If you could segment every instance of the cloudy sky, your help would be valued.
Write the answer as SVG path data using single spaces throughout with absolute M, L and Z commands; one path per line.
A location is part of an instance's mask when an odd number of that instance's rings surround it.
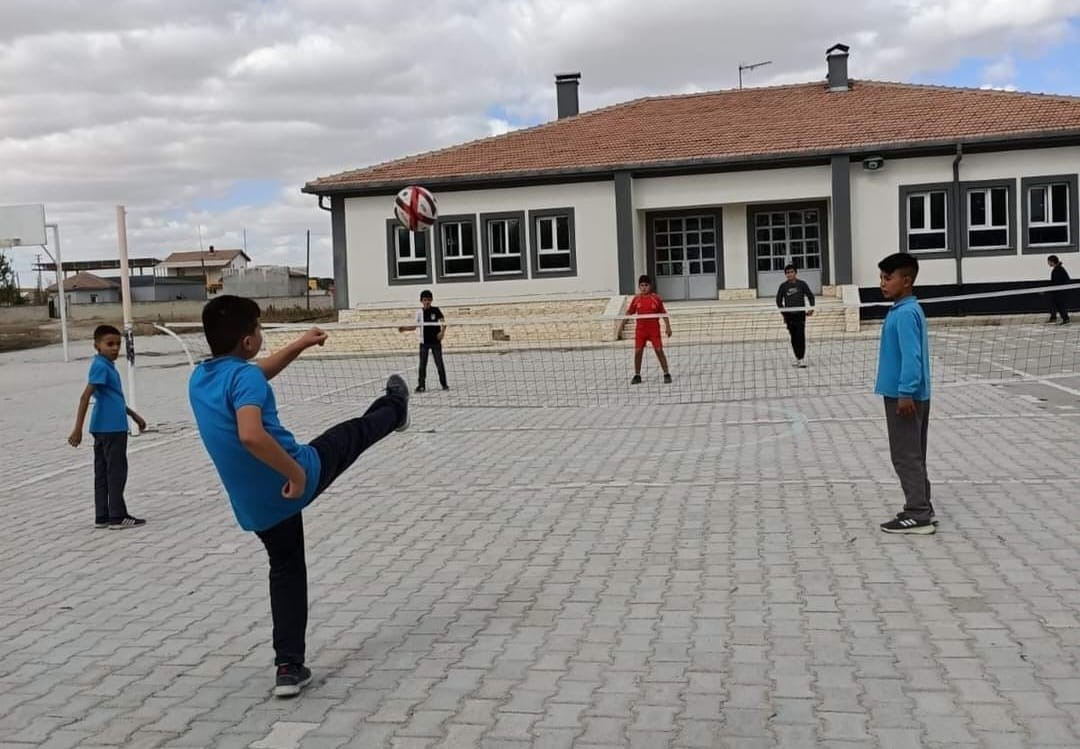
M 309 179 L 552 119 L 555 111 L 553 73 L 580 70 L 582 110 L 642 96 L 735 87 L 739 62 L 773 61 L 745 76 L 749 86 L 823 79 L 825 49 L 836 41 L 851 44 L 853 77 L 978 87 L 989 86 L 1080 95 L 1080 0 L 664 0 L 430 0 L 421 4 L 365 0 L 50 0 L 45 14 L 41 0 L 0 0 L 0 204 L 45 203 L 49 222 L 60 223 L 65 259 L 116 258 L 115 204 L 127 205 L 130 254 L 158 257 L 203 246 L 239 247 L 245 230 L 249 253 L 257 264 L 304 264 L 304 231 L 311 229 L 313 273 L 330 275 L 329 215 L 298 190 Z M 30 286 L 34 250 L 24 248 L 13 255 L 24 286 Z

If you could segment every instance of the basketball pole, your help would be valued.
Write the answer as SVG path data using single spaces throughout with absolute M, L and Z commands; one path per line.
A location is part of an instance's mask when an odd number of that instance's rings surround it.
M 48 223 L 44 226 L 53 230 L 55 241 L 55 255 L 53 259 L 56 265 L 57 271 L 58 304 L 59 308 L 61 323 L 63 355 L 65 364 L 70 361 L 66 306 L 66 293 L 62 260 L 60 233 L 58 223 Z
M 121 286 L 124 333 L 127 365 L 126 371 L 127 375 L 126 391 L 131 410 L 137 411 L 135 367 L 135 352 L 132 317 L 126 223 L 126 212 L 124 206 L 118 204 L 116 211 L 119 254 L 120 258 Z M 129 419 L 129 428 L 132 435 L 136 436 L 140 434 L 138 427 Z

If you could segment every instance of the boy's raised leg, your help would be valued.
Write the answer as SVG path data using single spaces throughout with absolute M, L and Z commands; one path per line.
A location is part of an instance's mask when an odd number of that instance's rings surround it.
M 408 427 L 409 421 L 408 411 L 409 389 L 403 378 L 395 374 L 390 377 L 386 384 L 386 395 L 380 397 L 371 404 L 363 416 L 339 423 L 311 441 L 311 446 L 315 448 L 319 455 L 321 466 L 319 482 L 314 496 L 319 495 L 337 478 L 354 463 L 364 451 L 394 431 L 402 431 Z

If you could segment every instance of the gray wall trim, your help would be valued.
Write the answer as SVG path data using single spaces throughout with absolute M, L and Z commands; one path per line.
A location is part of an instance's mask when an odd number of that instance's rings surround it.
M 757 279 L 758 273 L 757 268 L 755 218 L 758 213 L 776 211 L 803 210 L 816 207 L 821 217 L 821 273 L 823 286 L 831 274 L 829 227 L 830 217 L 827 202 L 818 200 L 792 202 L 751 204 L 746 206 L 747 235 L 747 248 L 749 288 L 758 289 Z
M 963 257 L 980 257 L 1009 256 L 1017 254 L 1017 226 L 1016 179 L 996 179 L 990 180 L 967 181 L 960 183 L 959 216 L 959 226 L 960 252 Z M 969 244 L 968 215 L 969 201 L 968 194 L 970 190 L 993 188 L 1002 187 L 1007 188 L 1007 213 L 1009 221 L 1007 236 L 1007 246 L 1003 248 L 987 249 L 971 248 Z
M 481 235 L 481 239 L 483 270 L 484 281 L 517 280 L 529 278 L 529 250 L 525 223 L 526 215 L 524 211 L 511 211 L 507 212 L 483 213 L 479 215 L 479 228 Z M 489 255 L 490 251 L 487 226 L 489 220 L 498 219 L 515 219 L 519 221 L 520 240 L 522 269 L 521 273 L 502 274 L 494 275 L 490 272 Z
M 575 209 L 571 207 L 561 208 L 533 210 L 528 212 L 530 242 L 529 247 L 529 253 L 531 260 L 531 277 L 535 279 L 568 277 L 573 277 L 577 275 L 577 262 L 575 216 Z M 537 218 L 563 216 L 568 216 L 570 249 L 570 268 L 566 270 L 550 271 L 541 271 L 539 262 Z
M 616 222 L 616 240 L 619 293 L 625 295 L 635 293 L 637 287 L 634 269 L 634 229 L 633 178 L 629 172 L 616 172 L 614 180 L 614 187 Z
M 982 136 L 916 141 L 885 142 L 846 148 L 815 149 L 793 154 L 761 154 L 677 159 L 653 162 L 631 162 L 598 166 L 516 171 L 498 175 L 492 174 L 437 178 L 424 181 L 425 186 L 435 191 L 445 191 L 577 182 L 610 180 L 616 172 L 627 171 L 636 177 L 707 173 L 801 166 L 827 165 L 834 156 L 849 155 L 854 161 L 870 156 L 890 158 L 911 158 L 942 155 L 955 156 L 957 143 L 962 144 L 965 155 L 986 152 L 1063 147 L 1080 145 L 1080 128 L 1062 132 Z M 398 180 L 351 184 L 318 185 L 316 180 L 306 184 L 301 191 L 310 194 L 355 197 L 385 195 L 391 197 L 410 182 Z
M 341 197 L 334 197 L 331 201 L 331 220 L 334 290 L 335 309 L 349 309 L 348 266 L 348 257 L 346 235 L 345 199 Z
M 959 251 L 959 221 L 958 200 L 954 182 L 944 182 L 900 185 L 898 189 L 899 199 L 898 221 L 899 229 L 899 241 L 898 248 L 900 252 L 909 252 L 907 228 L 908 221 L 907 212 L 908 196 L 912 193 L 931 191 L 945 191 L 947 195 L 946 216 L 947 227 L 946 238 L 948 249 L 944 251 L 918 251 L 913 254 L 922 259 L 936 259 L 955 258 Z
M 656 283 L 655 264 L 656 264 L 655 249 L 654 222 L 658 219 L 673 218 L 692 216 L 714 216 L 715 223 L 717 258 L 716 289 L 720 290 L 725 288 L 724 265 L 723 220 L 722 206 L 708 206 L 696 209 L 680 209 L 648 211 L 645 216 L 646 232 L 646 262 L 645 271 L 653 280 L 654 291 Z M 637 279 L 631 273 L 634 291 L 637 287 Z
M 440 215 L 435 223 L 432 237 L 435 248 L 435 276 L 438 283 L 448 283 L 477 282 L 481 280 L 481 266 L 483 262 L 477 218 L 475 214 L 458 214 L 454 215 Z M 471 223 L 473 228 L 475 258 L 474 263 L 474 273 L 470 275 L 462 275 L 446 276 L 444 272 L 444 252 L 442 226 L 448 223 Z
M 835 262 L 834 278 L 831 279 L 834 285 L 851 284 L 853 277 L 853 262 L 851 208 L 850 156 L 842 155 L 833 157 L 831 167 L 832 198 L 831 200 Z M 828 284 L 830 279 L 823 273 L 823 283 Z
M 1023 178 L 1021 182 L 1020 192 L 1018 199 L 1021 205 L 1021 238 L 1022 254 L 1042 254 L 1044 255 L 1078 252 L 1078 233 L 1080 233 L 1080 218 L 1078 212 L 1078 180 L 1077 174 L 1066 174 Z M 1044 184 L 1066 182 L 1069 186 L 1069 210 L 1070 242 L 1062 245 L 1046 245 L 1030 246 L 1028 242 L 1028 203 L 1027 194 L 1030 187 Z
M 432 282 L 432 260 L 431 235 L 430 231 L 413 233 L 417 241 L 425 242 L 425 253 L 426 269 L 424 278 L 419 277 L 399 279 L 397 275 L 397 260 L 395 242 L 395 234 L 400 225 L 396 219 L 386 219 L 386 248 L 388 285 L 393 286 L 426 285 Z

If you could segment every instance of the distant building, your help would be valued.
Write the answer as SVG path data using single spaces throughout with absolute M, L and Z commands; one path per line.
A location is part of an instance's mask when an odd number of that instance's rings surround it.
M 289 297 L 303 297 L 308 291 L 308 278 L 304 272 L 282 266 L 258 266 L 242 268 L 227 268 L 222 271 L 222 280 L 224 293 L 251 298 Z
M 237 249 L 216 250 L 212 245 L 208 251 L 189 251 L 172 253 L 160 264 L 168 277 L 204 277 L 207 292 L 212 294 L 222 290 L 222 275 L 224 271 L 246 268 L 251 259 L 243 250 Z
M 198 277 L 133 276 L 129 278 L 131 289 L 132 302 L 157 302 L 181 300 L 206 300 L 207 294 L 205 278 Z
M 80 272 L 63 280 L 66 303 L 70 305 L 75 304 L 115 303 L 121 302 L 119 283 L 95 275 L 88 272 Z M 57 292 L 57 284 L 48 286 L 47 292 L 51 303 L 55 303 Z

